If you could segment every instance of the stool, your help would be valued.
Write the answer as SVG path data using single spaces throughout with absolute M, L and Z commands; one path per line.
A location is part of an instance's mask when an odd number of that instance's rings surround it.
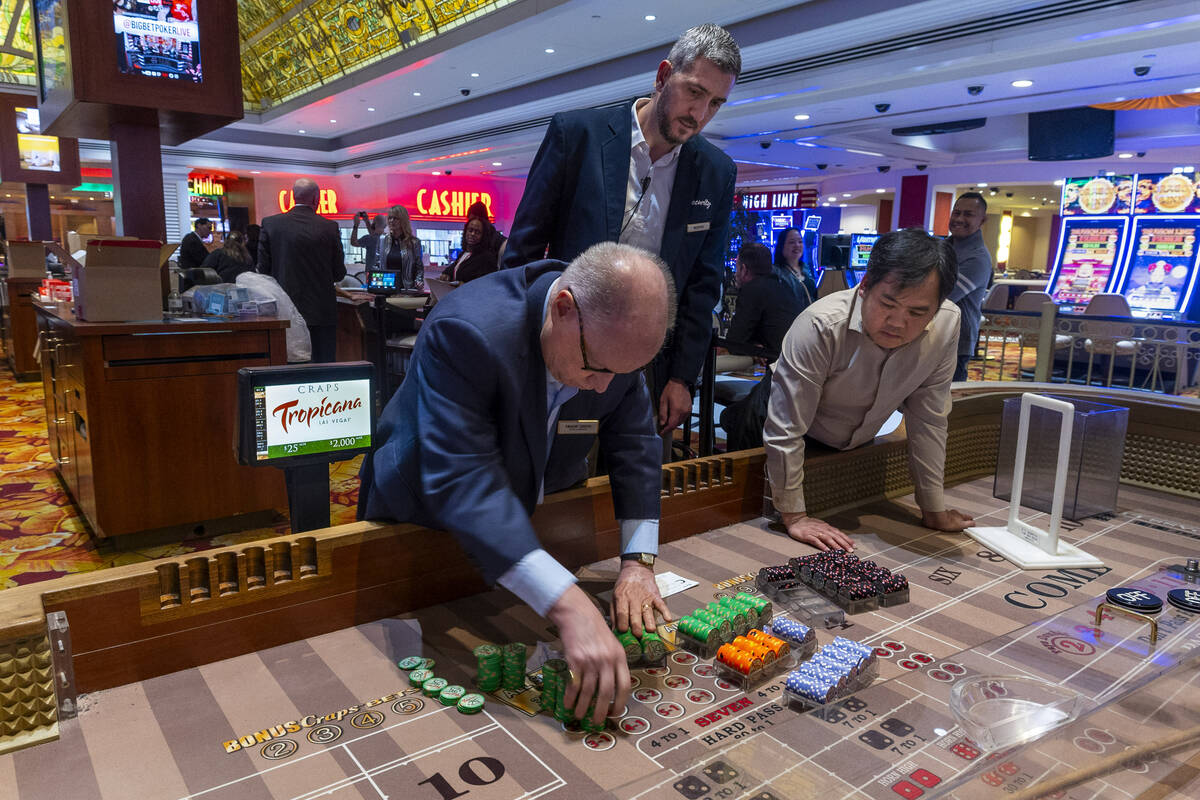
M 417 333 L 387 338 L 385 349 L 387 386 L 385 388 L 388 399 L 394 391 L 402 383 L 407 370 L 407 366 L 413 354 L 417 338 Z M 392 376 L 397 376 L 394 382 Z

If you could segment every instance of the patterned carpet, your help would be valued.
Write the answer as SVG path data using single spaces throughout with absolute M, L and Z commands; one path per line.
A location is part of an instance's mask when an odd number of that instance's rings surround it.
M 286 509 L 280 509 L 271 527 L 132 550 L 115 548 L 110 542 L 96 540 L 56 476 L 48 447 L 42 387 L 39 382 L 15 382 L 6 366 L 0 372 L 0 589 L 77 573 L 262 539 L 288 533 L 289 525 Z M 356 474 L 362 457 L 330 466 L 331 520 L 334 525 L 354 521 L 359 481 Z

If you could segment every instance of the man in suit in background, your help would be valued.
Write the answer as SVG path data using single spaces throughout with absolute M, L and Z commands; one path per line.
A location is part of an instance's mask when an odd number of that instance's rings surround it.
M 197 219 L 194 224 L 194 231 L 184 236 L 181 242 L 177 258 L 177 263 L 180 269 L 190 269 L 200 267 L 207 256 L 208 251 L 203 242 L 212 232 L 212 224 L 210 220 L 202 217 Z
M 596 242 L 617 241 L 658 253 L 673 273 L 680 312 L 664 352 L 647 368 L 661 433 L 668 434 L 690 414 L 693 390 L 711 340 L 712 312 L 720 297 L 736 173 L 732 160 L 698 134 L 725 102 L 741 69 L 740 49 L 727 31 L 711 23 L 686 30 L 657 69 L 654 93 L 628 107 L 569 111 L 554 115 L 530 171 L 501 265 L 510 268 L 544 257 L 569 260 Z
M 418 333 L 413 364 L 380 418 L 377 449 L 363 461 L 360 517 L 411 522 L 451 532 L 489 583 L 500 583 L 559 628 L 567 660 L 577 679 L 567 690 L 567 702 L 580 718 L 594 697 L 596 722 L 628 700 L 630 681 L 624 652 L 596 607 L 563 566 L 542 548 L 529 519 L 542 496 L 586 475 L 586 456 L 596 438 L 610 466 L 615 514 L 620 521 L 622 564 L 613 592 L 614 622 L 619 630 L 655 630 L 655 613 L 671 619 L 655 583 L 653 568 L 658 539 L 661 442 L 654 428 L 642 367 L 660 349 L 674 314 L 674 289 L 667 268 L 649 253 L 613 243 L 600 243 L 567 264 L 548 260 L 482 276 L 447 295 L 431 312 Z
M 258 272 L 275 277 L 304 318 L 311 336 L 313 362 L 336 362 L 336 297 L 334 284 L 346 275 L 343 249 L 337 222 L 320 217 L 315 210 L 319 203 L 320 190 L 315 181 L 301 177 L 293 185 L 294 207 L 286 213 L 270 216 L 263 220 L 258 247 Z

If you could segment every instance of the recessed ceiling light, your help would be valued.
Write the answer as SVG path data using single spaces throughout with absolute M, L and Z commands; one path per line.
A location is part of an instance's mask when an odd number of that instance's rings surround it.
M 852 196 L 852 193 L 847 193 L 842 193 L 842 197 L 847 198 L 848 198 Z
M 810 115 L 801 113 L 794 116 L 794 119 L 798 121 L 804 121 L 810 119 Z
M 307 130 L 303 129 L 298 129 L 298 132 L 301 134 L 305 134 Z
M 498 161 L 493 161 L 492 164 L 492 166 L 501 166 L 502 164 L 502 162 Z
M 837 200 L 836 196 L 830 196 L 827 198 L 829 202 L 834 202 Z
M 877 193 L 885 193 L 886 190 L 883 188 L 878 188 L 874 191 Z
M 1172 168 L 1172 173 L 1179 174 L 1183 172 L 1183 167 L 1179 166 L 1175 166 L 1177 167 Z
M 431 173 L 432 175 L 437 176 L 441 174 L 442 173 L 438 170 L 433 170 Z
M 1192 87 L 1183 89 L 1183 93 L 1200 93 L 1200 86 L 1195 86 L 1197 87 Z
M 1057 186 L 1061 186 L 1065 183 L 1064 179 L 1058 179 L 1053 182 L 1053 185 Z
M 988 186 L 987 182 L 978 182 L 975 187 L 984 188 Z
M 555 51 L 554 48 L 545 48 L 544 52 L 548 54 L 552 54 L 556 52 Z
M 1111 177 L 1115 176 L 1115 172 L 1111 171 L 1107 171 L 1104 173 L 1106 177 Z
M 1126 152 L 1118 153 L 1118 158 L 1125 159 L 1132 158 L 1134 154 Z
M 412 93 L 414 97 L 419 97 L 421 96 L 421 92 L 417 91 L 415 91 Z
M 377 108 L 369 106 L 367 108 L 368 113 L 369 112 L 375 112 Z
M 261 174 L 261 171 L 259 170 L 251 170 L 251 174 Z
M 649 14 L 644 16 L 644 20 L 647 21 L 654 21 L 656 20 L 656 16 L 652 14 Z
M 1186 166 L 1183 168 L 1183 172 L 1189 174 L 1194 173 L 1195 169 L 1193 166 Z
M 828 202 L 824 202 L 823 201 L 822 206 L 826 207 L 830 206 L 830 203 Z
M 55 199 L 57 198 L 53 195 L 50 195 L 50 199 Z
M 337 120 L 335 119 L 331 119 L 328 121 L 332 124 L 336 124 L 337 122 Z
M 840 203 L 839 206 L 839 208 L 845 208 L 846 206 L 846 204 L 844 203 Z
M 471 74 L 470 72 L 470 77 L 475 78 L 481 77 L 480 76 L 480 74 L 476 72 L 472 72 Z
M 1011 86 L 1015 88 L 1027 88 L 1033 86 L 1033 81 L 1025 79 L 1015 80 L 1011 82 Z

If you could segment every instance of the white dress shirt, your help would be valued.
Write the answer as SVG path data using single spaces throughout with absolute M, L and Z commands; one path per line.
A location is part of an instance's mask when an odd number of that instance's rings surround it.
M 649 98 L 640 98 L 631 106 L 632 128 L 631 153 L 626 199 L 619 242 L 644 249 L 656 255 L 660 252 L 661 242 L 669 207 L 681 146 L 677 145 L 651 164 L 649 147 L 638 120 L 637 111 L 650 102 Z M 642 181 L 648 176 L 650 180 L 643 197 Z

